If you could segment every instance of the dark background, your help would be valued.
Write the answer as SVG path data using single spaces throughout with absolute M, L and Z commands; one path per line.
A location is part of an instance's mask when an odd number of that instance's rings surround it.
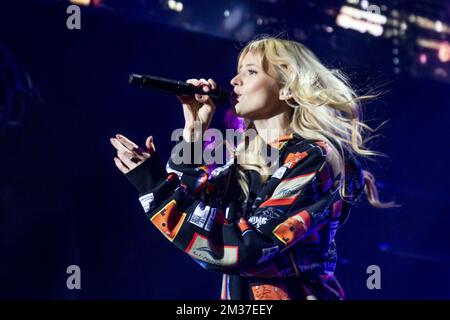
M 132 88 L 126 83 L 131 72 L 153 74 L 178 79 L 210 77 L 227 88 L 235 73 L 237 57 L 241 43 L 235 41 L 99 11 L 82 9 L 82 30 L 66 29 L 66 4 L 45 5 L 31 0 L 26 6 L 11 2 L 2 5 L 0 13 L 0 64 L 13 66 L 19 75 L 28 74 L 34 86 L 22 99 L 28 101 L 19 125 L 2 126 L 0 139 L 0 297 L 10 299 L 219 299 L 221 275 L 206 271 L 170 243 L 146 220 L 135 191 L 113 164 L 115 152 L 108 140 L 118 132 L 141 144 L 152 133 L 157 148 L 166 160 L 172 146 L 170 139 L 172 130 L 183 126 L 181 107 L 175 97 Z M 447 166 L 449 159 L 450 84 L 426 78 L 414 78 L 407 75 L 391 76 L 382 65 L 365 64 L 341 59 L 319 41 L 310 40 L 305 43 L 327 64 L 346 70 L 357 88 L 372 86 L 385 92 L 383 97 L 365 106 L 366 117 L 372 127 L 390 119 L 378 132 L 383 136 L 372 146 L 390 157 L 365 164 L 377 177 L 382 199 L 402 204 L 401 208 L 386 210 L 373 209 L 365 201 L 352 211 L 349 221 L 337 234 L 339 257 L 337 273 L 349 299 L 448 299 L 450 284 L 449 226 L 450 222 L 449 177 Z M 82 290 L 66 289 L 66 268 L 73 264 L 81 266 Z M 378 265 L 381 269 L 382 290 L 368 290 L 366 285 L 368 265 Z M 212 127 L 222 128 L 226 107 L 217 110 Z M 362 50 L 354 48 L 369 60 L 373 59 L 374 47 Z M 26 79 L 9 74 L 14 80 L 17 92 Z

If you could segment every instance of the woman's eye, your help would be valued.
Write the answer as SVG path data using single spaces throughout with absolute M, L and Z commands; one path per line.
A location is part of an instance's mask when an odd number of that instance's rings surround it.
M 257 71 L 255 70 L 250 70 L 252 69 L 248 70 L 249 74 L 257 74 Z

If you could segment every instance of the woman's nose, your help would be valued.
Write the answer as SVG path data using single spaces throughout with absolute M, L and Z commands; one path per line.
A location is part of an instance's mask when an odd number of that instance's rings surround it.
M 235 86 L 239 84 L 239 82 L 238 75 L 235 76 L 235 77 L 231 79 L 230 84 L 233 86 Z

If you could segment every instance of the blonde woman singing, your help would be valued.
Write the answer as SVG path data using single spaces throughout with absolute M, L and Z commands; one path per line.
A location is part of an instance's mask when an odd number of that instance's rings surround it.
M 173 152 L 164 169 L 159 159 L 152 137 L 147 138 L 145 151 L 121 134 L 110 140 L 117 151 L 116 166 L 139 191 L 141 203 L 149 220 L 170 241 L 206 269 L 223 273 L 221 299 L 267 300 L 344 299 L 344 292 L 334 275 L 337 257 L 335 239 L 336 231 L 348 217 L 350 209 L 361 200 L 360 194 L 365 194 L 369 203 L 376 208 L 395 207 L 395 202 L 383 203 L 379 199 L 373 175 L 361 167 L 358 157 L 372 157 L 380 154 L 365 147 L 366 133 L 374 131 L 363 122 L 360 102 L 370 97 L 356 95 L 340 71 L 327 69 L 310 50 L 300 43 L 269 37 L 250 41 L 239 54 L 237 75 L 230 81 L 234 89 L 232 106 L 235 114 L 245 119 L 245 132 L 252 130 L 256 133 L 250 141 L 245 140 L 234 149 L 231 160 L 211 171 L 204 163 L 180 163 Z M 194 124 L 198 122 L 203 133 L 208 128 L 216 106 L 206 94 L 194 97 L 178 96 L 183 108 L 185 123 L 182 140 L 177 145 L 184 153 L 195 150 Z M 214 79 L 191 79 L 186 82 L 208 91 L 217 88 Z M 279 167 L 273 171 L 262 151 L 269 149 L 278 153 Z

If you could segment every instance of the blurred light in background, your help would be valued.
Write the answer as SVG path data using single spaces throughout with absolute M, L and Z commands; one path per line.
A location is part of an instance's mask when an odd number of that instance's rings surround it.
M 362 33 L 366 32 L 374 36 L 381 36 L 383 33 L 383 27 L 379 25 L 353 17 L 349 15 L 342 13 L 337 16 L 336 22 L 338 26 L 348 29 L 352 29 L 358 31 Z
M 70 2 L 76 5 L 85 6 L 90 6 L 99 7 L 102 5 L 102 1 L 104 0 L 70 0 Z
M 70 0 L 70 2 L 77 5 L 88 6 L 89 6 L 91 1 L 89 0 Z
M 421 64 L 426 64 L 427 62 L 427 55 L 423 53 L 421 55 L 420 53 L 419 59 Z
M 230 10 L 226 9 L 224 16 L 226 17 L 223 21 L 223 26 L 224 30 L 228 31 L 232 31 L 236 29 L 241 24 L 244 14 L 244 8 L 241 6 L 236 6 Z
M 183 11 L 183 7 L 184 7 L 182 2 L 177 1 L 173 0 L 168 0 L 167 3 L 168 6 L 171 10 L 179 12 Z
M 438 56 L 441 61 L 445 63 L 450 61 L 450 44 L 447 42 L 445 42 L 440 44 L 438 52 Z
M 285 35 L 308 45 L 316 45 L 326 51 L 330 51 L 343 63 L 349 63 L 361 66 L 375 66 L 381 70 L 394 74 L 408 74 L 413 77 L 429 77 L 442 81 L 450 82 L 449 50 L 450 34 L 450 1 L 422 0 L 413 1 L 401 0 L 344 0 L 338 1 L 326 0 L 319 2 L 311 0 L 298 1 L 286 0 L 237 0 L 233 1 L 221 0 L 157 0 L 64 0 L 71 3 L 112 11 L 131 19 L 137 19 L 179 28 L 192 32 L 203 33 L 244 43 L 260 34 Z M 376 46 L 376 54 L 367 56 L 366 52 L 370 52 Z M 48 3 L 59 0 L 39 0 Z

